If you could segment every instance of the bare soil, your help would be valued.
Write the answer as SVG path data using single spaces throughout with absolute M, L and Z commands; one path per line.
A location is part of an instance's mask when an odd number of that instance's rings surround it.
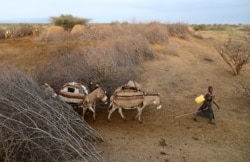
M 143 89 L 147 92 L 161 93 L 163 109 L 158 110 L 153 106 L 149 106 L 145 108 L 142 114 L 143 124 L 133 119 L 137 112 L 136 110 L 124 110 L 124 114 L 127 118 L 127 122 L 122 120 L 117 111 L 112 114 L 111 122 L 108 122 L 107 117 L 108 113 L 106 109 L 97 109 L 97 121 L 93 122 L 91 113 L 87 115 L 86 119 L 88 123 L 102 135 L 104 142 L 100 143 L 96 143 L 96 149 L 101 152 L 104 161 L 111 162 L 140 162 L 142 161 L 153 162 L 245 162 L 250 161 L 250 100 L 242 96 L 243 91 L 241 83 L 246 81 L 250 83 L 250 69 L 249 64 L 242 70 L 240 75 L 236 77 L 232 75 L 229 68 L 213 47 L 216 36 L 210 36 L 203 40 L 190 37 L 189 41 L 177 38 L 171 38 L 170 41 L 178 45 L 179 49 L 178 54 L 164 54 L 165 46 L 153 46 L 158 52 L 156 60 L 148 61 L 138 67 L 141 72 L 142 83 Z M 49 58 L 46 53 L 47 46 L 54 46 L 50 44 L 35 43 L 30 38 L 15 38 L 17 39 L 0 40 L 0 58 L 1 62 L 8 62 L 29 73 L 33 68 Z M 194 101 L 195 97 L 201 94 L 205 94 L 209 85 L 214 86 L 214 91 L 217 103 L 221 106 L 218 111 L 214 105 L 213 109 L 215 114 L 215 125 L 208 124 L 208 119 L 198 118 L 197 122 L 193 121 L 194 114 L 178 117 L 174 116 L 191 113 L 195 113 L 199 106 Z

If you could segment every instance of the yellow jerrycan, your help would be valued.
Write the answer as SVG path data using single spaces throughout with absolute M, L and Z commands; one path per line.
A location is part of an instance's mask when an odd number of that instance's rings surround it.
M 205 99 L 204 95 L 201 95 L 197 97 L 196 96 L 195 101 L 198 105 L 199 104 L 203 103 L 205 100 Z

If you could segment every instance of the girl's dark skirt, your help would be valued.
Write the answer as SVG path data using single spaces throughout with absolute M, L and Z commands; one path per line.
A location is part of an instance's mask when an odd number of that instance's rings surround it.
M 197 116 L 202 116 L 200 117 L 211 119 L 215 119 L 214 114 L 212 108 L 212 106 L 210 102 L 205 102 L 199 109 L 197 113 Z

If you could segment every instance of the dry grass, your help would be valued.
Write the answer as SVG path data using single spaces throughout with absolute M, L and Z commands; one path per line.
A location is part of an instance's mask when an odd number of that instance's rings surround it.
M 189 35 L 190 31 L 189 29 L 189 25 L 181 23 L 175 23 L 173 24 L 167 24 L 167 27 L 171 36 L 173 36 L 181 38 L 185 40 L 189 40 Z
M 61 42 L 66 40 L 70 37 L 69 36 L 70 33 L 64 30 L 62 27 L 58 26 L 49 26 L 51 27 L 47 27 L 44 31 L 43 29 L 40 34 L 36 37 L 36 41 L 43 42 Z
M 107 90 L 108 94 L 112 94 L 113 90 L 119 86 L 124 84 L 129 80 L 138 80 L 138 71 L 135 67 L 142 63 L 143 61 L 153 59 L 155 56 L 155 52 L 152 48 L 148 40 L 139 33 L 133 33 L 132 29 L 128 26 L 124 26 L 121 28 L 117 25 L 110 26 L 104 26 L 103 28 L 97 27 L 87 27 L 84 29 L 77 31 L 73 34 L 71 34 L 71 39 L 78 33 L 79 35 L 75 38 L 79 41 L 94 42 L 87 46 L 75 43 L 73 48 L 70 43 L 66 43 L 65 46 L 52 49 L 49 51 L 51 56 L 56 58 L 49 61 L 36 69 L 36 80 L 41 84 L 47 82 L 58 92 L 62 85 L 70 81 L 75 81 L 80 82 L 87 86 L 90 81 L 97 81 L 101 83 L 103 87 Z M 125 72 L 128 75 L 124 75 Z
M 6 38 L 5 37 L 5 30 L 0 28 L 0 39 Z
M 71 34 L 78 33 L 76 32 L 80 31 L 84 30 L 85 26 L 83 25 L 77 24 L 76 26 L 75 24 L 71 31 Z
M 14 25 L 1 25 L 0 28 L 0 39 L 4 39 L 5 38 L 5 34 L 4 36 L 6 30 L 9 30 L 13 32 L 12 37 L 13 38 L 21 37 L 26 36 L 27 36 L 31 33 L 32 29 L 32 25 L 28 24 L 18 24 Z
M 85 27 L 83 26 L 78 25 L 73 28 L 71 33 L 65 34 L 68 32 L 63 32 L 58 26 L 55 30 L 55 27 L 49 27 L 43 34 L 42 33 L 38 39 L 38 41 L 50 41 L 69 40 L 92 41 L 104 41 L 102 40 L 121 38 L 128 36 L 132 37 L 139 34 L 141 37 L 145 37 L 142 39 L 147 39 L 149 43 L 154 44 L 164 44 L 168 43 L 169 38 L 169 34 L 168 32 L 169 30 L 167 26 L 158 22 L 152 22 L 148 24 L 123 24 L 99 25 L 90 25 Z
M 169 34 L 167 26 L 158 22 L 153 22 L 149 23 L 149 24 L 145 26 L 143 30 L 141 30 L 142 35 L 146 37 L 148 41 L 152 44 L 168 44 L 169 40 Z
M 133 79 L 137 79 L 138 72 L 135 67 L 143 62 L 143 61 L 152 59 L 155 57 L 155 53 L 147 39 L 140 34 L 133 33 L 130 26 L 126 26 L 120 27 L 116 25 L 106 26 L 102 28 L 98 27 L 87 27 L 84 29 L 80 29 L 70 36 L 74 36 L 77 32 L 79 35 L 75 38 L 82 41 L 91 41 L 96 43 L 88 46 L 84 46 L 76 43 L 72 47 L 70 43 L 66 43 L 65 46 L 60 46 L 50 51 L 50 55 L 55 57 L 55 59 L 50 60 L 43 65 L 37 68 L 36 75 L 36 79 L 41 85 L 45 82 L 49 83 L 57 92 L 64 83 L 71 81 L 75 81 L 80 82 L 86 85 L 91 81 L 96 81 L 101 82 L 103 87 L 110 93 L 118 86 L 125 83 L 129 80 Z M 130 77 L 122 75 L 126 72 Z M 99 31 L 96 37 L 94 31 Z M 88 37 L 88 32 L 93 37 Z M 111 35 L 104 33 L 114 33 Z M 119 33 L 122 36 L 118 36 Z

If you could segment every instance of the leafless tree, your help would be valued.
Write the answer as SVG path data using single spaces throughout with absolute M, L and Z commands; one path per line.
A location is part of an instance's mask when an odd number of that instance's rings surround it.
M 241 70 L 244 65 L 248 63 L 250 55 L 249 46 L 249 41 L 246 37 L 244 42 L 236 42 L 231 40 L 233 39 L 229 38 L 226 44 L 225 42 L 224 45 L 218 47 L 217 45 L 216 49 L 217 51 L 221 56 L 225 62 L 229 65 L 234 75 L 239 75 Z

